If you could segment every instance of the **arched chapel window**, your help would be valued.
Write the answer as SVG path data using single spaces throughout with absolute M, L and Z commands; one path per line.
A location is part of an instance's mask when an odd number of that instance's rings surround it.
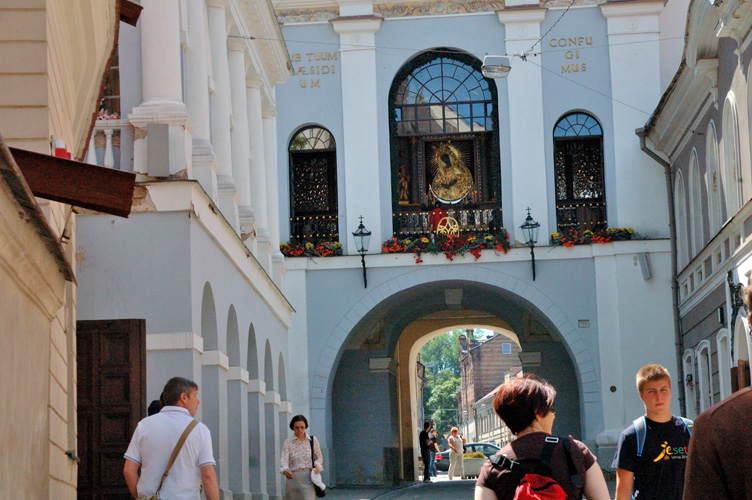
M 415 57 L 398 72 L 390 89 L 389 101 L 394 235 L 399 236 L 427 233 L 431 230 L 430 213 L 437 206 L 450 217 L 456 219 L 462 232 L 486 231 L 501 227 L 501 200 L 498 134 L 497 92 L 494 82 L 483 77 L 480 70 L 481 62 L 470 55 L 448 49 L 435 49 Z
M 310 126 L 300 130 L 292 139 L 289 146 L 290 176 L 290 233 L 292 238 L 307 241 L 338 241 L 337 169 L 336 164 L 336 148 L 334 138 L 328 130 L 317 126 Z
M 591 230 L 604 227 L 607 223 L 603 157 L 603 134 L 601 126 L 595 118 L 583 112 L 574 112 L 566 115 L 555 125 L 553 134 L 554 142 L 554 168 L 557 227 L 560 232 L 572 229 Z

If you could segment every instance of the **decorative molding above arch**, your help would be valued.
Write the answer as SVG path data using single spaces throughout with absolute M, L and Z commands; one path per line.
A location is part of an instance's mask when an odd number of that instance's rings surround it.
M 311 409 L 324 409 L 341 351 L 354 327 L 375 307 L 389 297 L 418 285 L 443 281 L 464 281 L 492 286 L 512 293 L 528 301 L 540 311 L 556 328 L 567 351 L 571 357 L 579 380 L 593 380 L 599 383 L 600 377 L 596 367 L 596 361 L 591 357 L 587 342 L 563 310 L 533 283 L 529 283 L 507 274 L 489 269 L 475 266 L 442 266 L 421 268 L 395 277 L 372 289 L 344 313 L 334 328 L 329 332 L 319 358 L 312 364 L 313 372 L 311 398 Z M 600 393 L 596 391 L 588 396 L 588 402 L 600 401 Z M 581 393 L 581 398 L 585 397 L 585 393 Z

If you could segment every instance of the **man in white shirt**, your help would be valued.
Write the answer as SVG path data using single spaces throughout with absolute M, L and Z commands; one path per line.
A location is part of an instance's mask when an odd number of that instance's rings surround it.
M 140 421 L 134 433 L 125 455 L 124 475 L 130 491 L 134 498 L 155 494 L 173 451 L 182 433 L 193 420 L 200 402 L 197 396 L 198 386 L 190 380 L 175 376 L 167 382 L 163 391 L 162 398 L 165 405 L 160 412 Z M 162 498 L 178 500 L 194 500 L 198 499 L 202 482 L 206 500 L 219 500 L 219 493 L 212 448 L 210 430 L 203 424 L 199 422 L 187 437 L 182 448 L 163 483 L 160 493 Z

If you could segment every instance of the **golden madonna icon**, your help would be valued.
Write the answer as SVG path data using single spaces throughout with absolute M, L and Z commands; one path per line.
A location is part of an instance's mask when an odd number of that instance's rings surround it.
M 432 166 L 435 173 L 429 188 L 432 194 L 441 202 L 447 204 L 454 204 L 463 200 L 473 188 L 473 180 L 471 172 L 464 163 L 459 149 L 448 141 L 435 148 L 432 158 Z

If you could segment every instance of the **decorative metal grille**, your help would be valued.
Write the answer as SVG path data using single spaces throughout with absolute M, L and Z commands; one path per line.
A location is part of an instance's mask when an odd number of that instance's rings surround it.
M 557 207 L 557 223 L 559 230 L 571 228 L 592 229 L 606 225 L 606 203 L 603 162 L 602 128 L 595 118 L 587 114 L 578 112 L 567 115 L 558 122 L 554 129 L 554 143 L 555 191 Z
M 299 240 L 312 241 L 328 240 L 338 241 L 337 183 L 336 150 L 334 139 L 328 130 L 318 127 L 307 127 L 296 134 L 289 145 L 291 173 L 290 171 L 291 236 Z

